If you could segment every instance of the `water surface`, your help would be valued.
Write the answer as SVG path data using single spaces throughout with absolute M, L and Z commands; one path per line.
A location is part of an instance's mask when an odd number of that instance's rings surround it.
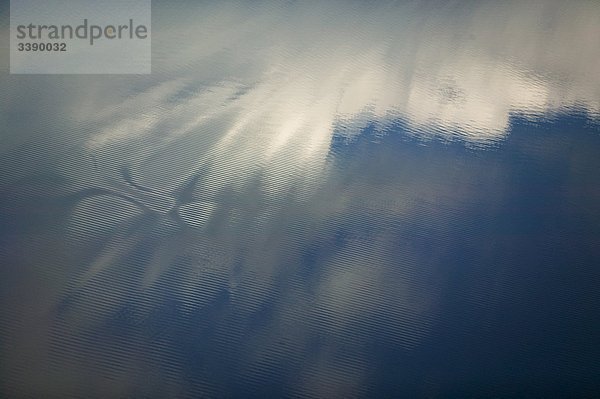
M 599 394 L 600 174 L 600 6 L 595 2 L 432 2 L 233 3 L 158 5 L 153 6 L 153 60 L 151 76 L 8 75 L 8 61 L 1 65 L 0 228 L 0 392 L 6 397 L 337 397 L 594 396 Z M 8 30 L 8 8 L 3 7 L 0 29 Z

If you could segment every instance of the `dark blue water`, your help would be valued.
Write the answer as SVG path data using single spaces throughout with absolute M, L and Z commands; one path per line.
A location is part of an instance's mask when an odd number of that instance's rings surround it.
M 372 397 L 594 397 L 600 395 L 600 104 L 600 7 L 595 2 L 545 2 L 525 4 L 413 3 L 359 5 L 339 2 L 331 5 L 255 3 L 154 5 L 153 11 L 153 73 L 148 76 L 10 75 L 4 62 L 1 71 L 0 222 L 0 397 Z M 6 8 L 2 8 L 2 31 L 7 28 Z

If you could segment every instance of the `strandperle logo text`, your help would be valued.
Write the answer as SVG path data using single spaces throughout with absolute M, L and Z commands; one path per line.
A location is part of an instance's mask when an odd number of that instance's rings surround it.
M 114 40 L 115 39 L 146 39 L 148 36 L 148 28 L 142 24 L 135 24 L 133 19 L 130 19 L 128 24 L 101 25 L 89 24 L 88 19 L 84 19 L 82 24 L 76 26 L 70 25 L 41 25 L 31 23 L 27 25 L 19 25 L 16 27 L 17 33 L 17 39 L 53 40 L 76 39 L 84 39 L 88 40 L 90 45 L 94 45 L 94 41 L 102 39 Z
M 152 35 L 151 0 L 10 0 L 10 74 L 151 74 L 151 51 Z

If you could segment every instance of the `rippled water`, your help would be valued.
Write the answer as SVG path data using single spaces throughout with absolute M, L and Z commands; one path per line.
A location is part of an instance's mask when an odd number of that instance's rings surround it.
M 361 4 L 356 2 L 261 2 L 153 5 L 153 74 L 145 76 L 8 75 L 8 61 L 0 64 L 0 265 L 0 395 L 8 397 L 337 397 L 594 396 L 600 394 L 600 294 L 600 4 L 594 1 L 474 2 L 406 2 Z M 8 8 L 2 7 L 1 32 L 8 30 Z M 1 48 L 2 60 L 9 59 L 6 44 Z

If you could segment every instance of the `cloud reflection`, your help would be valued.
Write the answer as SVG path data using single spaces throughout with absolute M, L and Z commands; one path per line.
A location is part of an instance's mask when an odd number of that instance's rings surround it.
M 381 129 L 402 120 L 409 128 L 404 132 L 422 140 L 458 141 L 471 146 L 495 145 L 510 132 L 511 116 L 520 115 L 531 121 L 574 110 L 596 120 L 600 115 L 599 37 L 600 7 L 592 2 L 485 2 L 478 5 L 407 3 L 379 5 L 337 3 L 228 3 L 181 10 L 158 5 L 155 9 L 153 76 L 107 81 L 107 87 L 84 93 L 70 87 L 61 108 L 86 135 L 82 158 L 92 154 L 97 165 L 75 170 L 72 164 L 61 164 L 60 171 L 75 181 L 65 185 L 69 210 L 66 238 L 75 277 L 53 299 L 59 319 L 49 328 L 53 347 L 61 356 L 53 362 L 111 379 L 122 378 L 120 392 L 131 393 L 131 385 L 147 383 L 141 371 L 125 379 L 119 370 L 142 370 L 143 366 L 169 373 L 173 387 L 180 383 L 193 348 L 206 358 L 197 377 L 204 382 L 211 380 L 210 362 L 224 361 L 252 384 L 266 380 L 262 366 L 276 370 L 293 363 L 301 381 L 290 390 L 309 396 L 328 396 L 328 389 L 344 386 L 354 395 L 365 375 L 369 344 L 379 339 L 409 351 L 418 346 L 427 335 L 437 310 L 441 283 L 436 277 L 444 248 L 423 249 L 407 238 L 398 241 L 399 231 L 408 236 L 410 228 L 397 226 L 418 218 L 426 200 L 437 226 L 421 234 L 432 234 L 450 223 L 443 210 L 459 208 L 480 194 L 481 181 L 465 172 L 453 181 L 439 181 L 425 172 L 396 170 L 393 177 L 365 162 L 358 178 L 336 164 L 342 161 L 331 154 L 334 136 L 354 140 L 369 123 Z M 305 276 L 307 249 L 315 250 L 315 276 Z M 202 326 L 182 333 L 175 323 L 183 318 Z M 125 355 L 119 351 L 132 346 L 141 350 Z M 133 307 L 133 317 L 119 316 Z M 106 366 L 117 362 L 121 368 L 115 371 Z M 69 340 L 71 351 L 64 349 L 63 339 Z M 90 186 L 100 187 L 86 198 Z
M 598 6 L 589 2 L 572 2 L 567 9 L 559 2 L 496 3 L 488 1 L 477 6 L 454 4 L 431 9 L 409 2 L 398 5 L 284 4 L 265 3 L 250 6 L 245 3 L 228 3 L 179 14 L 177 10 L 155 10 L 176 23 L 157 26 L 153 71 L 159 84 L 127 97 L 121 104 L 101 110 L 93 119 L 103 128 L 87 142 L 91 149 L 152 139 L 151 155 L 135 153 L 142 181 L 154 187 L 172 186 L 181 176 L 182 169 L 189 171 L 211 161 L 215 166 L 209 189 L 220 190 L 226 184 L 241 186 L 258 171 L 263 174 L 265 190 L 286 189 L 285 177 L 302 176 L 304 184 L 313 188 L 318 171 L 323 171 L 333 134 L 355 136 L 368 122 L 375 121 L 383 127 L 399 119 L 409 123 L 408 132 L 423 139 L 461 140 L 470 145 L 492 145 L 509 133 L 511 115 L 522 115 L 533 121 L 576 108 L 596 119 L 600 112 L 600 79 L 594 68 L 600 61 L 597 24 Z M 165 159 L 176 149 L 180 151 L 177 160 Z M 182 167 L 163 168 L 164 162 Z

